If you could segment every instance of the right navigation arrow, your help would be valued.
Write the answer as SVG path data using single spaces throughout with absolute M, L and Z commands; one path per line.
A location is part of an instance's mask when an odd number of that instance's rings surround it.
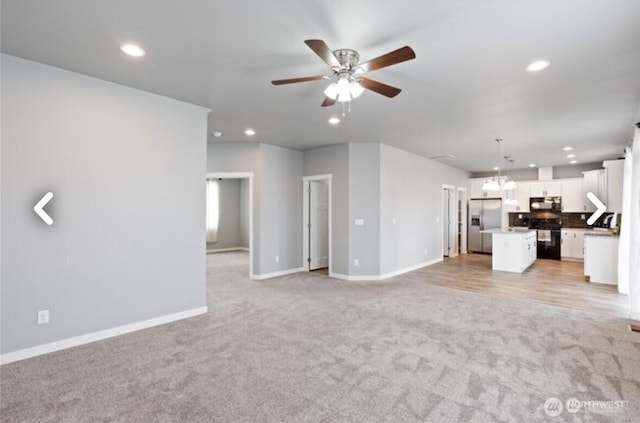
M 606 210 L 606 206 L 598 199 L 596 195 L 591 192 L 587 192 L 587 198 L 595 205 L 597 209 L 591 216 L 587 221 L 587 225 L 593 225 L 596 221 Z

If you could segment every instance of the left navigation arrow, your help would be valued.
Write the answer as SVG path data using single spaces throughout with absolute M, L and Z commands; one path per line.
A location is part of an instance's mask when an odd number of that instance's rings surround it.
M 53 197 L 53 192 L 48 192 L 40 199 L 33 209 L 38 216 L 49 226 L 53 224 L 53 220 L 43 209 Z

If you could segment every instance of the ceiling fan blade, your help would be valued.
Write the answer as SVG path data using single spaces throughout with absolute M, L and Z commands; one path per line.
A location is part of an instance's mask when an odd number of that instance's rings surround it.
M 390 98 L 393 98 L 401 92 L 401 89 L 392 86 L 373 80 L 363 77 L 359 78 L 360 83 L 364 88 L 375 92 Z
M 360 64 L 357 67 L 362 69 L 363 73 L 369 72 L 413 59 L 416 57 L 415 52 L 408 46 L 406 46 L 370 60 Z
M 294 78 L 288 79 L 276 80 L 270 81 L 274 85 L 279 85 L 295 83 L 314 81 L 321 80 L 326 77 L 322 76 L 311 76 L 307 77 Z
M 322 102 L 321 107 L 325 107 L 332 106 L 336 103 L 336 99 L 332 99 L 328 97 L 325 97 L 324 101 Z
M 304 43 L 310 48 L 326 63 L 332 68 L 341 66 L 340 63 L 335 56 L 332 51 L 323 40 L 312 39 L 310 40 L 305 40 Z

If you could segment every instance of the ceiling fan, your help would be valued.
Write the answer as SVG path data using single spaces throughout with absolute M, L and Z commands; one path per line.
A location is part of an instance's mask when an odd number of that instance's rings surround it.
M 332 80 L 324 92 L 325 98 L 321 105 L 322 107 L 331 106 L 337 102 L 347 102 L 358 97 L 366 89 L 370 90 L 390 98 L 394 97 L 400 93 L 401 89 L 364 77 L 359 75 L 416 58 L 415 53 L 408 45 L 365 62 L 359 63 L 360 57 L 357 51 L 350 49 L 340 49 L 332 51 L 323 40 L 312 39 L 303 41 L 312 50 L 331 68 L 331 75 L 312 76 L 271 81 L 273 85 L 280 85 L 321 80 Z

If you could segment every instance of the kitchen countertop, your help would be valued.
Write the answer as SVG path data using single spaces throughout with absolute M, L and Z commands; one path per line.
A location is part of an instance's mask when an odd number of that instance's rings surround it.
M 500 234 L 505 235 L 521 235 L 529 233 L 535 232 L 535 230 L 526 228 L 522 227 L 524 228 L 510 228 L 509 230 L 503 231 L 503 230 L 499 228 L 491 229 L 480 231 L 482 233 Z
M 609 230 L 601 230 L 589 229 L 585 229 L 584 231 L 584 235 L 587 236 L 596 236 L 615 237 L 619 237 L 619 234 Z

